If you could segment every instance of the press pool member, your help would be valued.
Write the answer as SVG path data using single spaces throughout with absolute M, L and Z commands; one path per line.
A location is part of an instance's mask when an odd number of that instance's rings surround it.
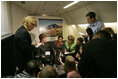
M 87 28 L 91 28 L 93 32 L 93 34 L 94 34 L 100 30 L 104 28 L 104 24 L 100 21 L 99 22 L 96 18 L 96 16 L 95 12 L 90 12 L 86 14 L 86 17 L 87 21 L 89 24 Z
M 30 60 L 32 60 L 33 49 L 35 48 L 34 44 L 35 45 L 38 43 L 33 43 L 32 45 L 32 42 L 29 32 L 30 31 L 34 29 L 34 27 L 37 27 L 37 22 L 33 16 L 28 16 L 23 19 L 23 24 L 16 32 L 14 37 L 15 45 L 15 61 L 16 65 L 19 69 L 19 71 L 22 71 L 25 67 L 26 63 Z
M 87 30 L 86 28 L 87 34 L 82 36 L 85 38 L 85 42 L 89 41 L 89 39 L 90 41 L 92 37 L 95 33 L 103 29 L 104 28 L 104 24 L 100 21 L 99 22 L 96 18 L 96 16 L 95 12 L 90 12 L 86 14 L 86 19 L 89 25 L 88 24 Z M 91 32 L 92 36 L 90 35 Z

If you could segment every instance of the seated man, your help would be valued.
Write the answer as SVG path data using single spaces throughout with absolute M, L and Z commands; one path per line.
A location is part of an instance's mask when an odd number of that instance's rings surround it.
M 83 46 L 81 45 L 79 49 L 79 53 L 76 54 L 76 58 L 75 58 L 78 63 L 80 62 L 82 53 L 82 49 L 84 45 Z
M 32 78 L 36 77 L 37 73 L 40 71 L 39 66 L 39 64 L 37 60 L 32 60 L 28 62 L 23 72 L 22 70 L 22 73 L 20 73 L 14 76 L 16 78 Z
M 102 78 L 116 78 L 117 76 L 117 43 L 111 40 L 111 36 L 107 31 L 101 30 L 102 31 L 98 31 L 93 37 L 93 40 L 90 41 L 86 43 L 83 47 L 82 53 L 81 60 L 79 64 L 78 69 L 80 73 L 81 76 L 83 77 L 87 77 L 91 78 L 89 77 L 99 78 L 97 77 Z
M 83 45 L 85 44 L 83 43 L 84 39 L 82 37 L 77 38 L 77 44 L 76 45 L 75 53 L 76 55 L 75 55 L 75 60 L 78 61 L 80 60 L 80 51 L 81 49 L 80 49 L 80 46 L 82 48 Z M 79 57 L 79 58 L 78 57 Z M 78 59 L 79 59 L 79 60 Z
M 83 44 L 84 39 L 82 37 L 78 37 L 80 38 L 77 38 L 77 42 L 76 46 L 75 53 L 79 53 L 80 46 L 82 45 L 83 47 L 84 43 Z

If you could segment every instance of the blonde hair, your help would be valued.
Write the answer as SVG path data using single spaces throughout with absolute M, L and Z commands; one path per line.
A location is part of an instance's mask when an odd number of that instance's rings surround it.
M 28 16 L 24 18 L 23 21 L 23 25 L 27 27 L 34 25 L 36 26 L 34 27 L 37 27 L 37 23 L 36 19 L 32 16 Z
M 67 73 L 73 70 L 76 70 L 75 59 L 71 56 L 67 56 L 65 60 L 64 69 L 66 73 Z
M 69 35 L 68 38 L 68 40 L 70 40 L 74 41 L 75 39 L 76 38 L 72 35 Z

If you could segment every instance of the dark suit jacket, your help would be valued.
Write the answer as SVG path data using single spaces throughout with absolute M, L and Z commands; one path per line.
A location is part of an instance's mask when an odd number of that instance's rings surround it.
M 45 43 L 43 47 L 43 45 L 41 45 L 38 47 L 39 57 L 44 56 L 45 56 L 45 52 L 47 51 L 51 51 L 51 49 L 48 43 Z
M 79 67 L 79 71 L 82 77 L 104 77 L 102 78 L 107 77 L 117 77 L 117 43 L 111 40 L 101 39 L 95 39 L 93 40 L 92 40 L 86 43 L 83 47 L 83 51 L 80 63 L 78 67 Z
M 79 50 L 81 45 L 76 45 L 75 51 L 76 55 L 77 53 L 80 54 Z M 83 48 L 84 44 L 83 42 L 82 46 Z
M 15 56 L 16 64 L 19 68 L 23 69 L 28 61 L 31 60 L 32 60 L 32 54 L 33 48 L 36 48 L 32 45 L 30 44 L 32 43 L 31 38 L 29 32 L 26 30 L 24 26 L 21 26 L 16 32 L 14 37 L 15 43 Z

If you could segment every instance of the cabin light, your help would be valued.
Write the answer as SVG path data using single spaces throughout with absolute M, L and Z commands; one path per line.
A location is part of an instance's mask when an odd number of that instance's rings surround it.
M 72 27 L 75 28 L 76 27 L 73 23 Z
M 42 31 L 46 30 L 43 26 L 39 28 L 39 31 L 44 32 Z
M 104 23 L 105 27 L 116 26 L 117 26 L 117 22 L 113 22 L 109 23 Z
M 78 24 L 78 27 L 87 27 L 89 25 L 87 24 Z
M 46 14 L 41 15 L 44 16 L 46 16 Z
M 65 9 L 81 1 L 75 1 L 65 6 L 64 9 Z

